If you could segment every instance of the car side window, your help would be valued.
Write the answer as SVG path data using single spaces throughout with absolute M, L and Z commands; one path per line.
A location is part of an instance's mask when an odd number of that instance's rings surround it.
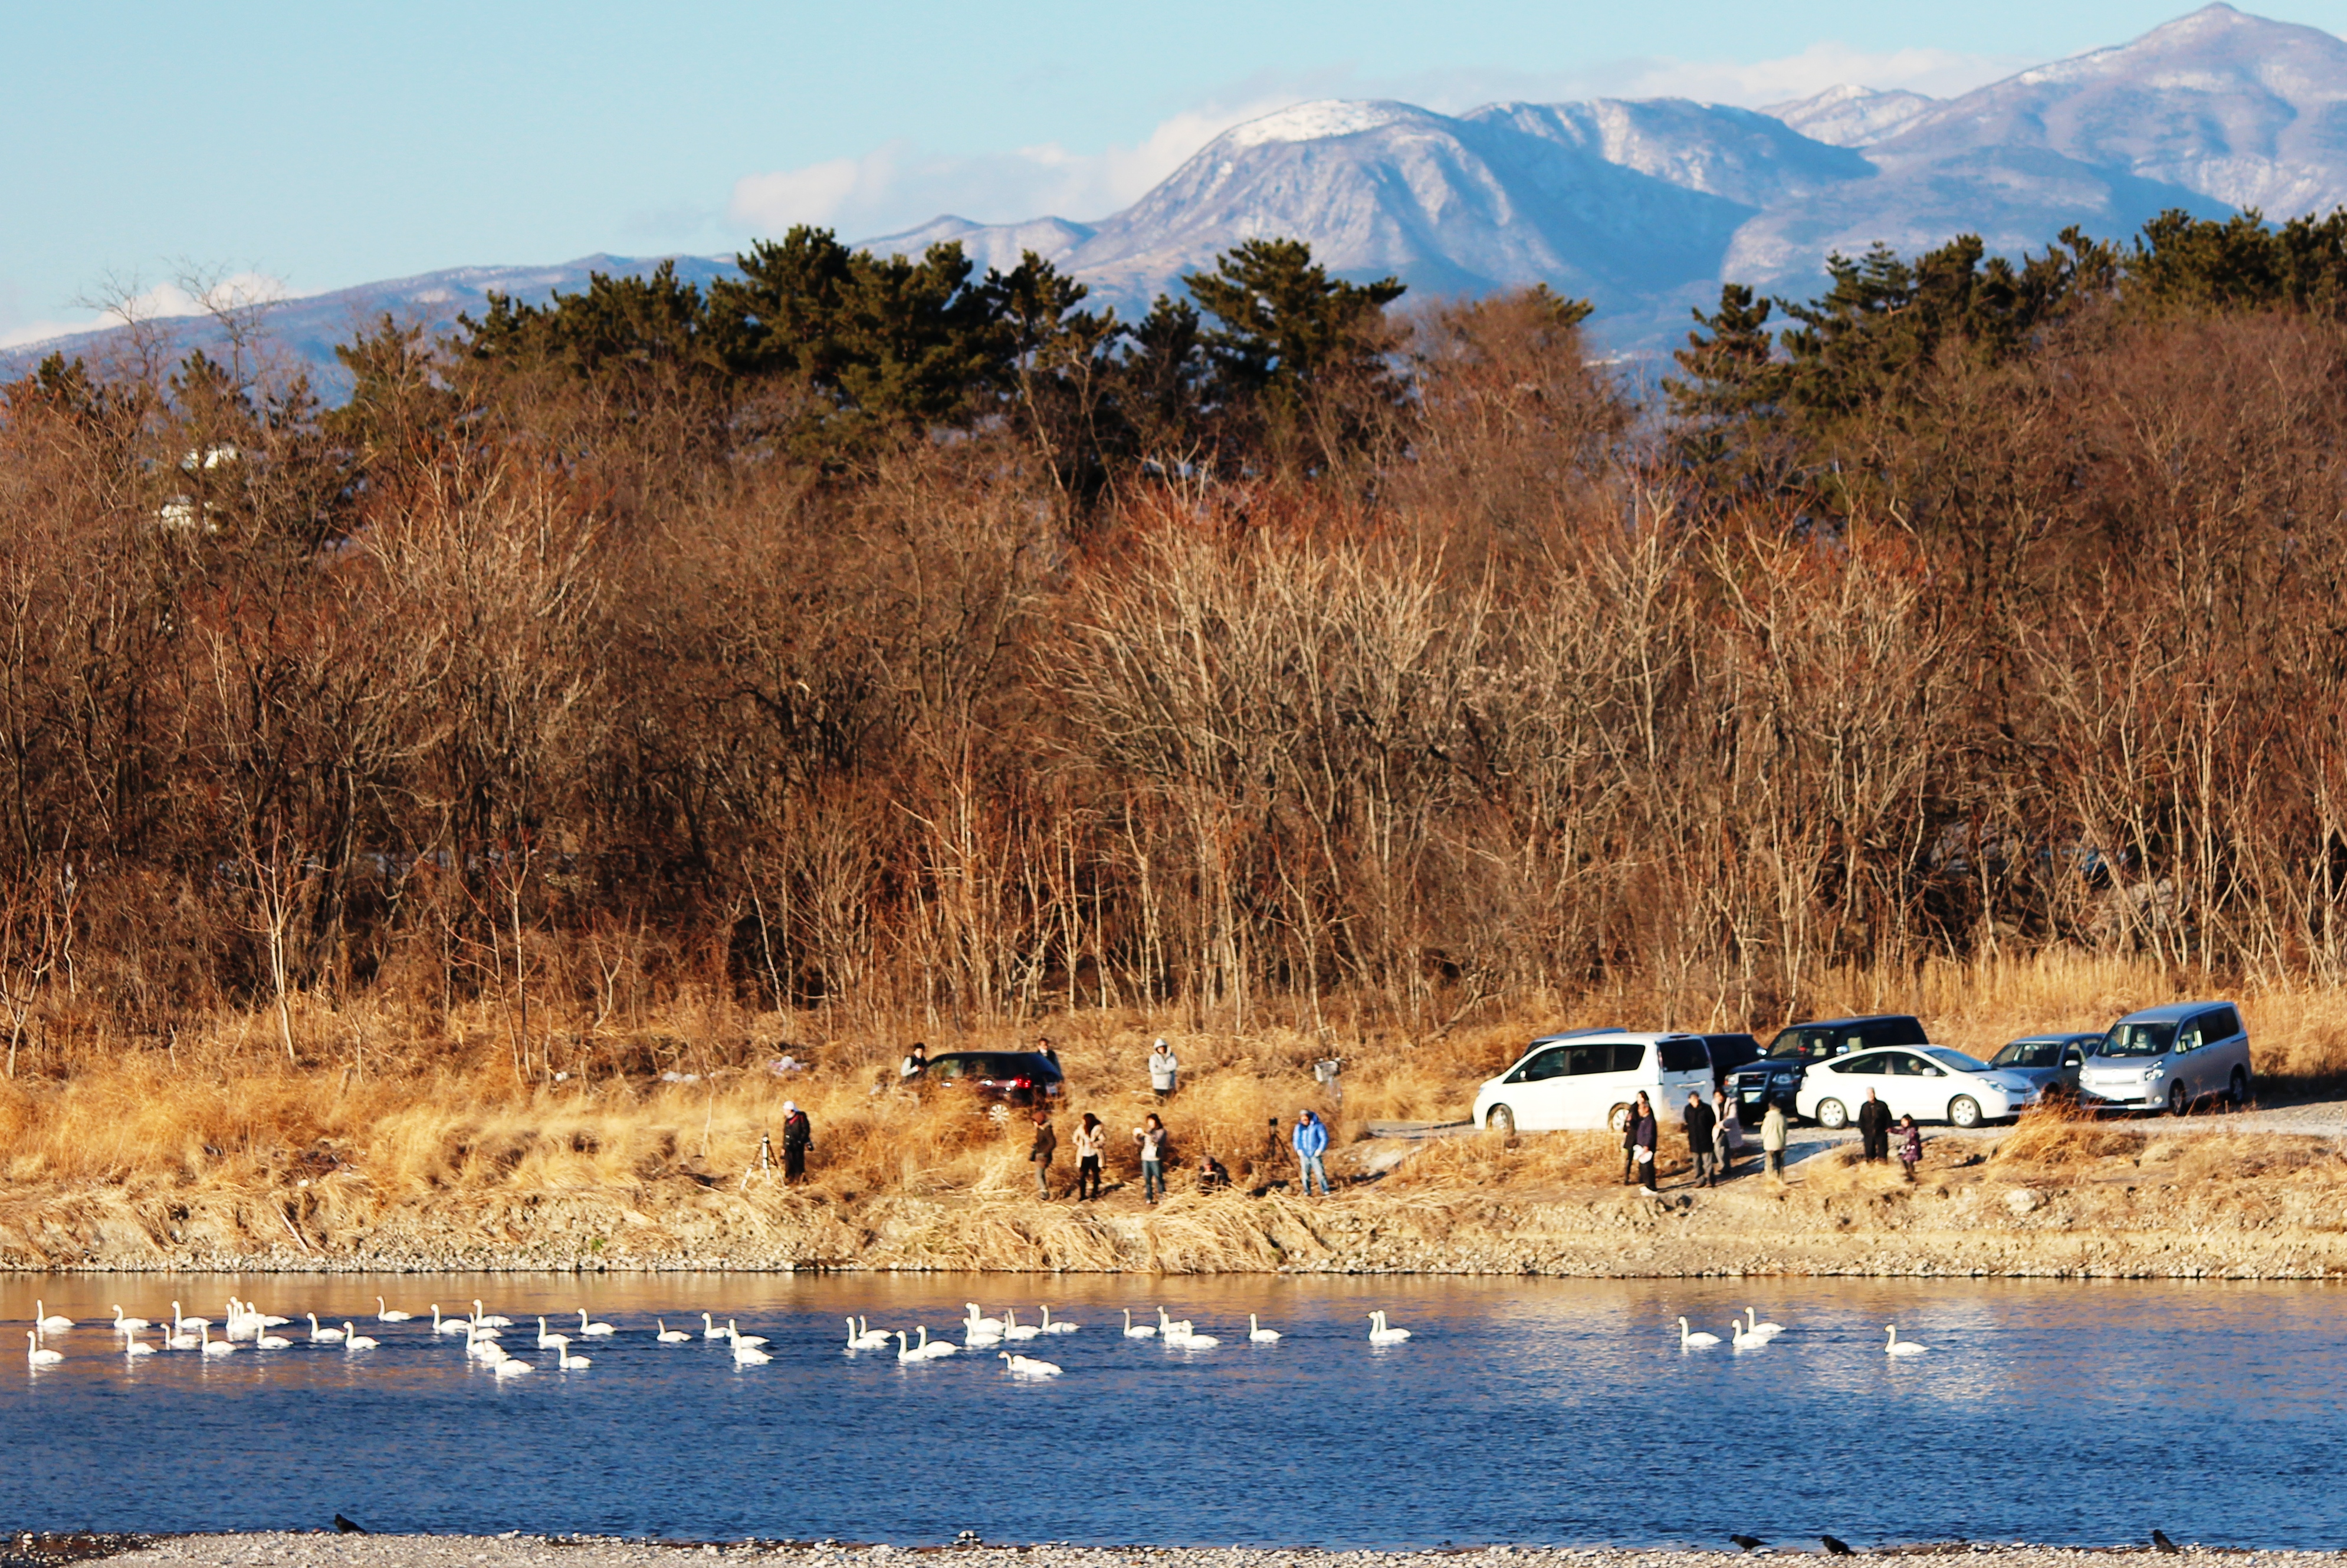
M 1526 1061 L 1507 1081 L 1511 1082 L 1533 1082 L 1562 1076 L 1566 1072 L 1569 1047 L 1551 1047 L 1537 1053 Z
M 2065 1049 L 2061 1057 L 2060 1065 L 2065 1068 L 2083 1067 L 2084 1058 L 2083 1050 L 2077 1046 L 2074 1045 Z
M 1925 1061 L 1922 1058 L 1905 1052 L 1896 1052 L 1890 1056 L 1890 1072 L 1901 1076 L 1940 1076 L 1939 1070 Z
M 946 1081 L 957 1081 L 963 1076 L 966 1063 L 961 1059 L 945 1058 L 932 1062 L 927 1071 L 927 1075 Z
M 2232 1038 L 2243 1031 L 2236 1009 L 2228 1007 L 2212 1010 L 2200 1020 L 2203 1041 L 2207 1043 L 2213 1043 Z
M 1618 1072 L 1636 1071 L 1644 1067 L 1648 1048 L 1640 1042 L 1616 1042 L 1613 1049 L 1612 1071 Z
M 2179 1029 L 2174 1049 L 2180 1053 L 2192 1051 L 2199 1048 L 2203 1041 L 2200 1020 L 2197 1019 L 2185 1022 Z
M 1879 1055 L 1868 1055 L 1843 1061 L 1834 1065 L 1833 1071 L 1843 1075 L 1882 1075 L 1886 1070 L 1886 1059 Z

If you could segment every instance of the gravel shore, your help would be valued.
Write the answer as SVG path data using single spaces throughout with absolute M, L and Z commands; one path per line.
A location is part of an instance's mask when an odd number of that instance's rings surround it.
M 108 1553 L 125 1568 L 681 1568 L 681 1560 L 754 1561 L 778 1568 L 870 1568 L 899 1557 L 950 1555 L 957 1568 L 1724 1568 L 1753 1561 L 1737 1553 L 1657 1549 L 1485 1547 L 1415 1551 L 1323 1552 L 1318 1550 L 961 1545 L 914 1549 L 825 1543 L 685 1543 L 585 1537 L 348 1535 L 319 1532 L 203 1535 L 161 1538 L 14 1536 L 0 1550 L 0 1568 L 46 1568 Z M 2090 1557 L 2155 1554 L 2144 1544 L 2118 1544 L 2096 1547 L 1944 1542 L 1860 1549 L 1850 1561 L 1853 1568 L 1922 1556 L 1963 1556 L 2011 1568 L 2048 1568 Z M 2347 1553 L 2202 1548 L 2186 1543 L 2181 1554 L 2282 1565 L 2342 1564 Z M 1822 1555 L 1812 1540 L 1756 1555 Z

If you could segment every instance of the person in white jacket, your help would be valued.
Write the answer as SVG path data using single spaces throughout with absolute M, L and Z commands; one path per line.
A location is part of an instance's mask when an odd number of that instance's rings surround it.
M 1178 1061 L 1168 1041 L 1161 1036 L 1156 1040 L 1148 1061 L 1152 1089 L 1160 1101 L 1167 1100 L 1174 1094 L 1177 1086 Z

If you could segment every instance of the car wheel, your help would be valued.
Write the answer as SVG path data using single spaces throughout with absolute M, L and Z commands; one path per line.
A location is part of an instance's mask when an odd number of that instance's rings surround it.
M 1951 1124 L 1961 1129 L 1970 1129 L 1979 1126 L 1983 1120 L 1982 1109 L 1978 1102 L 1971 1096 L 1958 1096 L 1952 1101 L 1948 1108 L 1948 1119 Z
M 1627 1131 L 1631 1107 L 1626 1103 L 1617 1103 L 1608 1112 L 1607 1125 L 1613 1132 L 1621 1133 Z
M 2171 1085 L 2167 1102 L 2168 1113 L 2172 1116 L 2182 1117 L 2188 1112 L 2190 1102 L 2184 1085 L 2179 1081 Z
M 2229 1102 L 2234 1110 L 2245 1109 L 2249 1102 L 2249 1083 L 2246 1071 L 2237 1067 L 2232 1072 L 2229 1087 Z
M 1815 1113 L 1815 1119 L 1821 1127 L 1829 1130 L 1841 1130 L 1849 1124 L 1849 1116 L 1846 1107 L 1837 1099 L 1829 1098 L 1819 1102 Z
M 1488 1130 L 1500 1134 L 1504 1138 L 1512 1138 L 1516 1131 L 1513 1114 L 1510 1107 L 1503 1104 L 1494 1106 L 1487 1114 L 1485 1125 Z

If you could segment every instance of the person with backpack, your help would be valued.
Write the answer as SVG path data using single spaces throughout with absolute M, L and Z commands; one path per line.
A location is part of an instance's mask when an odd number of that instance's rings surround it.
M 812 1143 L 811 1121 L 806 1113 L 791 1102 L 784 1103 L 784 1145 L 785 1183 L 794 1185 L 804 1179 L 807 1153 Z
M 1328 1196 L 1330 1191 L 1323 1160 L 1329 1142 L 1328 1131 L 1314 1111 L 1306 1109 L 1301 1113 L 1291 1136 L 1291 1143 L 1299 1163 L 1303 1195 L 1311 1195 L 1312 1184 L 1317 1176 L 1322 1196 Z

